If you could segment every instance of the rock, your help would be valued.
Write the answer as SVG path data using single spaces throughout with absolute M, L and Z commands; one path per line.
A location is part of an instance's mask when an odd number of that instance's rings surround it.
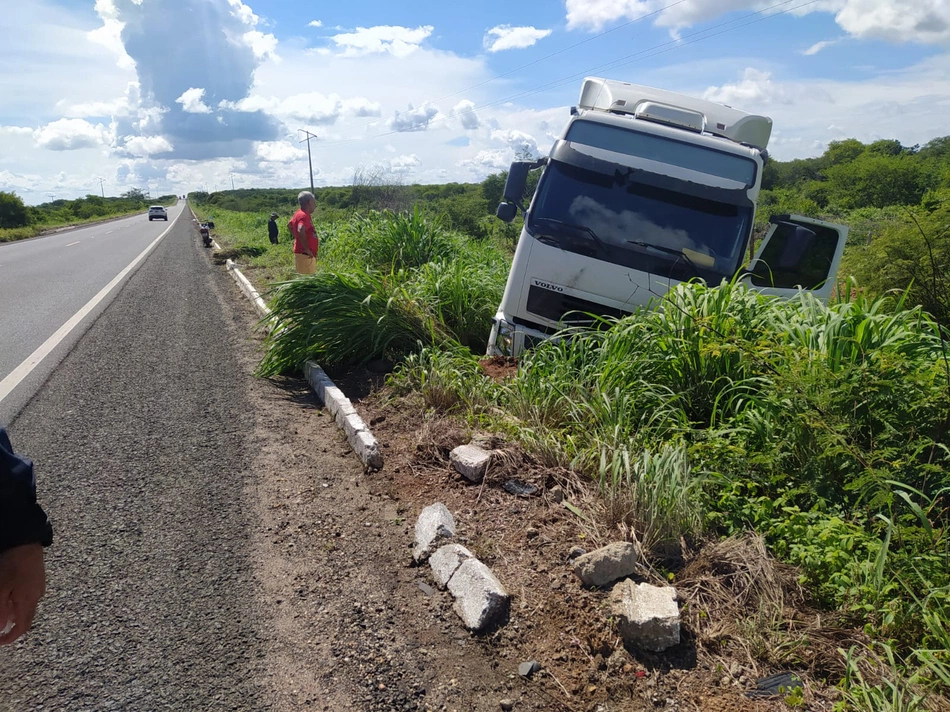
M 435 593 L 435 589 L 434 589 L 423 581 L 419 580 L 415 582 L 417 586 L 425 595 L 430 596 Z
M 538 491 L 538 487 L 530 483 L 526 483 L 518 479 L 508 479 L 503 485 L 503 489 L 515 496 L 530 496 L 536 494 Z
M 549 494 L 552 500 L 556 503 L 560 503 L 564 501 L 565 497 L 563 488 L 559 486 L 555 486 L 549 490 Z
M 526 538 L 530 540 L 538 537 L 539 533 L 537 529 L 533 527 L 529 527 L 526 531 Z
M 510 598 L 501 584 L 488 567 L 477 559 L 472 558 L 462 562 L 448 583 L 448 588 L 455 599 L 455 611 L 470 630 L 479 631 L 504 620 L 508 613 Z
M 526 678 L 530 678 L 534 673 L 538 672 L 541 668 L 540 664 L 537 661 L 533 660 L 528 662 L 524 662 L 519 665 L 519 675 Z
M 599 587 L 628 576 L 634 573 L 637 562 L 637 554 L 635 546 L 628 542 L 615 542 L 594 551 L 580 556 L 574 561 L 574 573 L 587 587 Z
M 500 708 L 504 712 L 511 712 L 514 708 L 514 702 L 511 700 L 506 698 L 501 700 L 499 704 Z
M 616 618 L 618 631 L 625 642 L 641 649 L 656 652 L 661 652 L 680 643 L 680 619 L 675 588 L 669 587 L 657 587 L 646 583 L 636 584 L 631 580 L 627 579 L 615 586 L 610 595 L 609 600 L 611 614 Z
M 443 540 L 453 538 L 456 530 L 454 518 L 444 504 L 436 503 L 425 508 L 420 514 L 415 527 L 415 539 L 413 557 L 418 564 L 427 560 L 433 549 Z
M 449 581 L 464 561 L 475 558 L 469 550 L 460 544 L 449 544 L 441 547 L 430 556 L 429 562 L 435 581 L 441 589 L 445 589 Z
M 575 546 L 570 549 L 567 557 L 569 561 L 572 561 L 583 555 L 587 553 L 585 549 L 579 546 Z
M 450 459 L 455 469 L 466 478 L 474 483 L 479 483 L 483 480 L 491 458 L 491 453 L 475 445 L 468 444 L 457 447 L 450 454 Z

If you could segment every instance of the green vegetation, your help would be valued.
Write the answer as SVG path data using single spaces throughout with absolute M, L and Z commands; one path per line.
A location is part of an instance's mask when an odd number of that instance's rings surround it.
M 473 186 L 394 186 L 372 182 L 317 191 L 321 270 L 316 276 L 278 282 L 271 293 L 273 331 L 259 372 L 266 375 L 294 369 L 308 357 L 341 371 L 383 357 L 397 364 L 389 383 L 396 395 L 419 399 L 423 406 L 509 435 L 543 464 L 569 469 L 596 496 L 570 504 L 586 526 L 635 534 L 655 565 L 675 576 L 678 557 L 712 540 L 753 531 L 765 538 L 771 554 L 796 567 L 809 601 L 833 627 L 858 630 L 872 642 L 841 650 L 842 708 L 868 710 L 945 709 L 950 676 L 950 537 L 950 361 L 945 328 L 950 317 L 950 137 L 907 148 L 894 141 L 833 143 L 820 158 L 768 164 L 758 217 L 760 229 L 772 215 L 792 212 L 847 223 L 852 229 L 837 302 L 828 307 L 807 295 L 783 303 L 736 286 L 684 285 L 634 315 L 542 345 L 523 358 L 516 373 L 502 381 L 486 378 L 479 362 L 521 225 L 506 226 L 490 217 L 505 182 L 503 173 Z M 282 280 L 292 275 L 286 224 L 297 191 L 249 191 L 199 197 L 202 216 L 213 213 L 223 240 L 238 234 L 231 247 Z M 280 211 L 283 245 L 267 244 L 266 214 Z
M 91 222 L 101 219 L 135 214 L 144 211 L 152 204 L 174 205 L 178 197 L 170 194 L 152 200 L 140 191 L 134 189 L 117 198 L 91 195 L 76 200 L 58 200 L 36 206 L 26 206 L 19 197 L 12 193 L 0 192 L 0 242 L 11 241 L 33 237 L 48 229 Z

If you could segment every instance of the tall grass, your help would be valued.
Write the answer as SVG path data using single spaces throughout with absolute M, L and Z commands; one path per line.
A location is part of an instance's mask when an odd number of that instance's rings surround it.
M 525 355 L 517 376 L 492 390 L 495 406 L 507 415 L 499 422 L 544 462 L 570 466 L 597 484 L 603 493 L 602 520 L 605 526 L 625 524 L 657 545 L 673 537 L 739 533 L 751 528 L 764 535 L 776 554 L 799 567 L 816 600 L 865 622 L 871 631 L 906 651 L 924 639 L 918 607 L 900 582 L 920 578 L 934 591 L 950 587 L 950 553 L 945 535 L 950 474 L 948 375 L 937 324 L 918 309 L 908 309 L 900 298 L 867 299 L 859 295 L 830 307 L 805 294 L 786 302 L 767 298 L 734 283 L 719 286 L 681 285 L 649 308 L 609 324 L 609 329 L 569 331 Z
M 270 322 L 273 327 L 259 372 L 265 376 L 297 367 L 309 357 L 327 366 L 356 367 L 381 356 L 398 361 L 426 346 L 459 344 L 481 352 L 487 342 L 491 318 L 501 298 L 507 273 L 507 260 L 488 244 L 476 250 L 456 234 L 448 232 L 416 211 L 405 214 L 379 213 L 352 219 L 327 230 L 326 248 L 321 247 L 320 271 L 316 276 L 279 283 L 268 296 L 272 300 Z

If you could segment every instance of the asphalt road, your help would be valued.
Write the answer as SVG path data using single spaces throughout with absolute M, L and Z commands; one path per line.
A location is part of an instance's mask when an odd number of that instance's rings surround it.
M 248 335 L 233 320 L 229 276 L 212 267 L 189 219 L 176 223 L 9 427 L 14 446 L 36 461 L 40 498 L 54 522 L 55 541 L 47 556 L 48 590 L 33 630 L 12 648 L 0 649 L 0 708 L 3 712 L 111 710 L 257 710 L 269 706 L 261 699 L 262 632 L 254 602 L 253 562 L 249 558 L 252 509 L 246 500 L 254 414 L 247 401 L 246 366 L 239 358 Z M 122 228 L 128 240 L 139 241 L 123 257 L 127 262 L 149 239 L 140 226 Z M 72 242 L 82 238 L 75 233 L 55 240 Z M 9 257 L 3 248 L 0 263 Z
M 184 209 L 184 202 L 169 209 L 169 221 L 149 221 L 144 213 L 133 217 L 14 243 L 0 243 L 0 350 L 0 384 L 119 274 L 150 244 L 169 227 Z M 121 288 L 121 282 L 23 379 L 8 380 L 0 389 L 0 423 L 10 422 L 86 329 Z

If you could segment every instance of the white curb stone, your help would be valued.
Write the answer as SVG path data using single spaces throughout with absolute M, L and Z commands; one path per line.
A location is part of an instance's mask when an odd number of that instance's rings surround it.
M 636 584 L 629 578 L 615 585 L 609 597 L 611 613 L 616 617 L 618 632 L 627 643 L 642 649 L 657 652 L 661 652 L 680 643 L 680 618 L 676 590 L 671 587 L 657 587 L 646 583 Z
M 338 425 L 345 433 L 349 443 L 366 467 L 373 469 L 381 469 L 383 465 L 383 457 L 378 443 L 349 400 L 317 364 L 308 360 L 304 365 L 305 376 L 319 400 L 328 410 Z
M 448 582 L 448 587 L 455 600 L 454 609 L 468 629 L 475 631 L 479 631 L 491 625 L 502 621 L 508 612 L 510 598 L 501 584 L 488 567 L 477 559 L 472 558 L 463 562 Z
M 600 587 L 619 579 L 629 576 L 634 573 L 638 558 L 635 546 L 628 542 L 615 542 L 579 557 L 574 561 L 574 573 L 586 587 Z
M 457 447 L 450 453 L 450 459 L 455 469 L 465 477 L 476 484 L 482 482 L 491 459 L 491 453 L 475 445 L 468 444 Z
M 443 503 L 434 503 L 421 511 L 415 527 L 415 544 L 413 554 L 414 560 L 418 563 L 425 561 L 431 553 L 434 546 L 442 539 L 449 539 L 455 536 L 456 528 L 454 518 Z
M 236 263 L 229 259 L 226 262 L 226 266 L 241 289 L 252 303 L 258 313 L 261 317 L 265 317 L 269 315 L 271 311 L 252 284 L 237 267 Z
M 383 457 L 378 442 L 372 434 L 368 431 L 360 431 L 355 434 L 354 437 L 349 439 L 350 445 L 367 468 L 378 470 L 382 468 L 383 464 Z
M 429 562 L 434 578 L 440 589 L 445 589 L 449 581 L 464 561 L 475 558 L 471 551 L 459 544 L 449 544 L 441 547 L 430 556 Z

